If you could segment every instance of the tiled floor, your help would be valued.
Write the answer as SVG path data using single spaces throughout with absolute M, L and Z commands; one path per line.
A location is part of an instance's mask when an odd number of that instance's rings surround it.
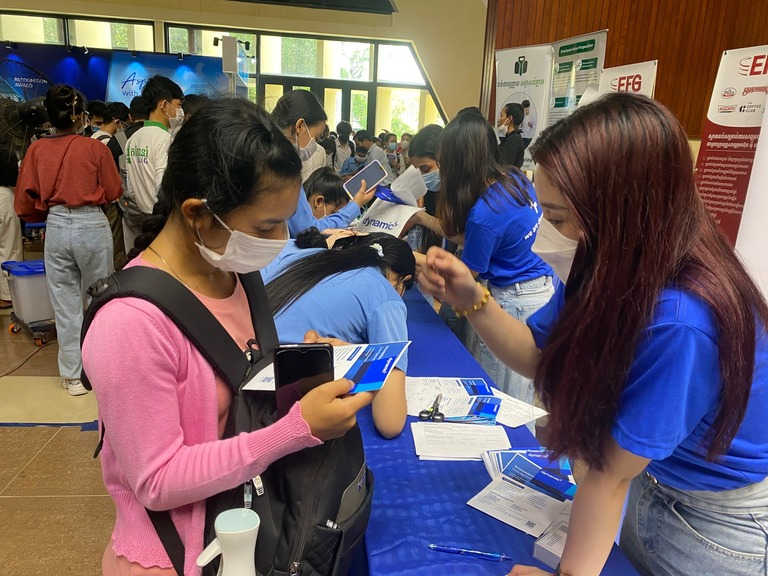
M 98 440 L 97 431 L 82 432 L 79 427 L 0 427 L 0 559 L 0 574 L 28 576 L 97 576 L 100 572 L 100 560 L 114 521 L 114 509 L 110 498 L 105 491 L 98 462 L 91 457 Z M 27 334 L 9 335 L 8 330 L 9 316 L 0 312 L 0 374 L 25 358 L 35 347 Z M 34 376 L 57 376 L 57 348 L 55 342 L 37 353 L 13 375 Z

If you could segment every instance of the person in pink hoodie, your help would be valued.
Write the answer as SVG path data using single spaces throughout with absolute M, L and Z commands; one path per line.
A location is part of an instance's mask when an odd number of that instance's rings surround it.
M 83 343 L 83 364 L 98 401 L 100 418 L 107 430 L 101 455 L 103 479 L 116 507 L 116 523 L 102 560 L 104 576 L 176 575 L 145 509 L 168 510 L 185 546 L 185 575 L 199 575 L 195 560 L 202 550 L 206 498 L 254 478 L 280 457 L 343 435 L 355 424 L 356 412 L 373 400 L 369 393 L 346 396 L 353 383 L 342 380 L 321 385 L 296 402 L 287 415 L 268 427 L 222 440 L 231 397 L 229 389 L 173 322 L 155 306 L 141 299 L 123 298 L 110 301 L 97 313 Z M 294 213 L 300 188 L 301 162 L 293 147 L 262 109 L 244 100 L 220 100 L 205 107 L 180 130 L 171 148 L 157 206 L 137 242 L 129 266 L 151 266 L 167 272 L 193 291 L 244 350 L 255 335 L 244 290 L 235 274 L 261 269 L 280 252 L 288 235 L 286 221 Z

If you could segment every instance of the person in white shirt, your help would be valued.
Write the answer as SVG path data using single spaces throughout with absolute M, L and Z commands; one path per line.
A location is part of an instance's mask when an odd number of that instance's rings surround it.
M 127 189 L 121 204 L 124 214 L 123 220 L 126 252 L 130 252 L 136 238 L 140 233 L 144 218 L 152 212 L 167 164 L 168 149 L 171 143 L 170 131 L 182 125 L 184 118 L 184 112 L 182 107 L 183 91 L 176 83 L 164 76 L 153 76 L 146 83 L 142 91 L 142 97 L 146 100 L 150 110 L 149 118 L 142 127 L 129 138 L 126 151 Z
M 126 106 L 121 103 L 109 103 L 105 105 L 99 102 L 90 102 L 92 127 L 96 130 L 90 137 L 104 143 L 112 154 L 119 172 L 120 172 L 124 190 L 126 185 L 121 164 L 124 164 L 124 149 L 118 138 L 118 131 L 122 132 L 122 122 L 120 118 L 123 112 L 120 108 Z M 115 269 L 121 269 L 125 262 L 125 249 L 124 232 L 121 212 L 117 201 L 107 205 L 103 208 L 109 222 L 113 240 L 113 264 Z
M 14 210 L 14 189 L 18 175 L 18 161 L 16 155 L 9 146 L 5 145 L 0 148 L 0 263 L 7 261 L 23 261 L 23 247 L 20 221 Z M 12 307 L 9 285 L 4 274 L 0 271 L 0 309 L 6 309 Z
M 379 160 L 382 166 L 385 170 L 387 174 L 382 183 L 388 186 L 394 181 L 395 176 L 390 165 L 386 152 L 380 147 L 374 143 L 372 134 L 367 130 L 359 130 L 355 136 L 355 145 L 358 150 L 365 150 L 367 153 L 366 160 L 366 164 L 374 160 Z
M 345 162 L 349 158 L 354 154 L 355 147 L 350 138 L 353 130 L 349 122 L 343 121 L 338 123 L 336 129 L 338 135 L 336 141 L 336 151 L 334 155 L 334 160 L 333 167 L 336 172 L 340 173 Z

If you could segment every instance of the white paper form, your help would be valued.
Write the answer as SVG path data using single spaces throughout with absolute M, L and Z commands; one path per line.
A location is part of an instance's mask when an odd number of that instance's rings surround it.
M 561 502 L 507 478 L 501 477 L 493 481 L 484 489 L 468 501 L 468 505 L 505 523 L 537 538 L 559 517 L 565 503 Z
M 503 399 L 497 415 L 497 422 L 504 425 L 512 428 L 522 426 L 530 422 L 548 414 L 547 411 L 517 399 L 497 389 L 493 389 L 494 396 Z
M 412 422 L 411 427 L 413 435 L 416 454 L 423 460 L 432 459 L 451 459 L 480 460 L 484 451 L 497 449 L 508 449 L 510 445 L 508 437 L 503 427 L 497 426 L 455 423 Z
M 568 532 L 571 509 L 571 502 L 567 501 L 561 511 L 559 516 L 536 541 L 534 545 L 534 557 L 543 562 L 553 569 L 557 567 L 563 554 Z

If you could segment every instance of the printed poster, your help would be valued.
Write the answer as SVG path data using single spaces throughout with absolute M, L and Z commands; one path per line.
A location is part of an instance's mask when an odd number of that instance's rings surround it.
M 654 97 L 658 60 L 650 61 L 603 69 L 600 78 L 599 91 L 601 95 L 613 92 L 627 92 L 645 95 L 650 98 Z
M 766 102 L 768 90 L 768 45 L 725 51 L 722 55 L 707 115 L 702 132 L 702 140 L 697 162 L 696 178 L 698 189 L 708 209 L 732 245 L 736 243 L 743 212 Z
M 522 128 L 522 137 L 530 143 L 536 138 L 545 125 L 549 99 L 549 93 L 551 82 L 553 51 L 552 44 L 507 49 L 496 51 L 496 121 L 498 121 L 503 106 L 509 103 L 520 103 L 524 108 L 524 118 Z M 526 148 L 523 170 L 533 170 L 533 164 L 528 149 Z
M 594 91 L 599 89 L 601 73 L 604 67 L 607 30 L 603 30 L 598 32 L 566 39 L 553 43 L 554 55 L 552 69 L 550 95 L 547 117 L 547 126 L 552 125 L 561 119 L 569 115 L 576 107 L 582 95 L 590 88 Z
M 768 245 L 768 228 L 765 224 L 765 219 L 768 214 L 768 113 L 764 112 L 762 126 L 754 158 L 751 176 L 744 205 L 743 216 L 741 220 L 735 247 L 742 261 L 768 301 L 768 259 L 765 254 L 765 250 Z

